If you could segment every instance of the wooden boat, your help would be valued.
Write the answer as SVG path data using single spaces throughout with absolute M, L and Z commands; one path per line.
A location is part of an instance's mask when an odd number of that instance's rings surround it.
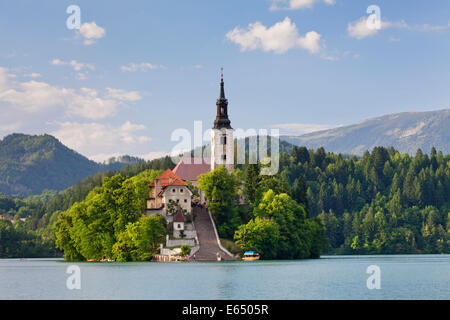
M 246 251 L 243 256 L 242 259 L 244 261 L 255 261 L 260 259 L 260 257 L 259 253 L 252 251 Z

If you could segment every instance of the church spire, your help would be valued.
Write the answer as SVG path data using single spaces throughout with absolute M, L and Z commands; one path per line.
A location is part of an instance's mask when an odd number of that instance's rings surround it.
M 214 129 L 219 129 L 224 128 L 231 129 L 231 122 L 228 117 L 228 101 L 225 97 L 224 83 L 223 78 L 223 67 L 221 70 L 220 95 L 216 102 L 217 110 L 216 120 L 214 122 Z
M 220 95 L 219 99 L 225 99 L 224 85 L 223 76 L 223 68 L 221 68 L 221 74 L 220 91 Z

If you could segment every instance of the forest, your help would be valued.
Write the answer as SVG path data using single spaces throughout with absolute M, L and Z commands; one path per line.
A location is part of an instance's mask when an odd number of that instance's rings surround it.
M 244 166 L 235 172 L 236 177 L 221 177 L 234 187 L 226 190 L 205 181 L 203 189 L 210 189 L 210 197 L 221 199 L 209 207 L 214 214 L 221 237 L 233 240 L 244 250 L 253 246 L 268 248 L 276 246 L 277 250 L 267 251 L 266 257 L 314 257 L 321 251 L 327 254 L 387 254 L 420 253 L 450 253 L 450 156 L 432 148 L 428 155 L 419 149 L 414 156 L 400 153 L 392 148 L 377 147 L 360 157 L 327 152 L 322 148 L 311 150 L 301 147 L 294 147 L 280 155 L 280 172 L 275 176 L 259 176 L 257 165 Z M 169 157 L 161 159 L 129 165 L 120 170 L 99 173 L 84 179 L 74 186 L 63 191 L 44 191 L 41 195 L 22 198 L 0 195 L 0 214 L 7 219 L 0 220 L 0 257 L 49 256 L 61 255 L 61 251 L 56 247 L 58 217 L 65 212 L 75 212 L 82 202 L 92 204 L 93 194 L 103 195 L 102 183 L 120 173 L 123 180 L 121 184 L 147 170 L 162 170 L 175 167 Z M 116 257 L 132 260 L 141 255 L 139 246 L 131 240 L 135 234 L 144 231 L 146 223 L 133 220 L 134 228 L 126 237 L 123 226 L 113 232 L 115 238 L 123 243 L 116 245 Z M 233 203 L 238 192 L 243 192 L 247 202 L 243 207 Z M 326 241 L 311 241 L 320 238 L 320 224 L 324 229 Z M 299 251 L 295 252 L 288 241 L 296 241 Z M 237 181 L 245 182 L 245 190 L 239 190 Z M 117 250 L 128 246 L 135 248 L 131 252 Z M 257 239 L 259 234 L 269 234 L 274 236 Z M 243 235 L 255 235 L 251 243 Z M 113 251 L 104 251 L 113 256 Z
M 401 154 L 393 148 L 375 147 L 370 153 L 366 151 L 361 158 L 325 153 L 322 147 L 314 151 L 301 147 L 295 147 L 291 154 L 283 153 L 280 159 L 281 172 L 280 177 L 295 188 L 300 185 L 301 194 L 306 192 L 307 205 L 311 216 L 318 216 L 324 224 L 329 244 L 325 252 L 339 254 L 384 254 L 407 253 L 450 253 L 450 155 L 444 155 L 432 148 L 428 156 L 418 149 L 415 155 Z

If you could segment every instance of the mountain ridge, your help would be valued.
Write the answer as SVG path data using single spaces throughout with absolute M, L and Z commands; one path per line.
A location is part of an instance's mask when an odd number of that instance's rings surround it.
M 419 147 L 424 152 L 428 153 L 432 146 L 445 153 L 450 152 L 450 109 L 442 109 L 440 110 L 421 112 L 405 112 L 381 116 L 364 120 L 355 124 L 324 130 L 314 132 L 297 136 L 291 135 L 284 135 L 279 138 L 295 145 L 300 145 L 315 149 L 321 147 L 328 151 L 339 153 L 345 153 L 358 155 L 362 155 L 366 150 L 370 150 L 377 146 L 393 147 L 401 152 L 406 152 L 413 155 Z
M 61 143 L 58 139 L 53 136 L 48 134 L 38 135 L 30 135 L 19 133 L 13 133 L 0 140 L 0 192 L 8 194 L 20 194 L 24 195 L 33 194 L 40 194 L 44 189 L 55 190 L 62 190 L 75 184 L 82 179 L 101 171 L 116 170 L 120 169 L 131 161 L 138 161 L 136 157 L 124 157 L 116 159 L 107 164 L 98 163 L 91 160 Z M 123 159 L 128 161 L 119 162 Z

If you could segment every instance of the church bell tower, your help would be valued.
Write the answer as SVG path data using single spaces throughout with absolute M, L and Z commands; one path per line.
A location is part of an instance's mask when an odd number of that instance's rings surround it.
M 234 147 L 233 130 L 231 126 L 231 122 L 228 117 L 228 101 L 225 97 L 223 76 L 223 72 L 221 73 L 220 94 L 216 103 L 217 109 L 217 113 L 211 135 L 211 170 L 215 170 L 218 166 L 223 165 L 229 170 L 234 169 Z

